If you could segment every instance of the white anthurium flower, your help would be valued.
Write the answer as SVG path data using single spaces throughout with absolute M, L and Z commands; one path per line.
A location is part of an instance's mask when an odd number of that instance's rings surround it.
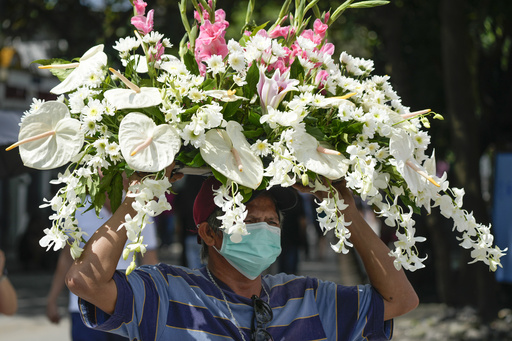
M 331 97 L 322 98 L 322 100 L 317 102 L 312 102 L 313 106 L 321 108 L 335 107 L 339 107 L 342 104 L 348 105 L 355 108 L 355 104 L 347 100 L 349 98 L 357 94 L 356 92 L 353 92 L 343 96 Z
M 140 87 L 140 88 L 131 82 L 119 72 L 111 68 L 110 71 L 114 73 L 118 77 L 130 88 L 128 89 L 113 89 L 105 91 L 104 96 L 110 104 L 114 105 L 117 110 L 143 108 L 160 105 L 162 102 L 162 96 L 159 89 L 154 87 Z
M 241 185 L 254 189 L 260 185 L 263 177 L 263 165 L 261 159 L 253 153 L 250 146 L 242 132 L 243 128 L 238 122 L 233 121 L 229 121 L 225 129 L 212 129 L 205 134 L 205 144 L 200 148 L 201 155 L 206 162 L 213 168 L 230 179 Z
M 348 163 L 346 158 L 337 151 L 327 148 L 319 142 L 312 136 L 304 131 L 296 130 L 292 135 L 292 140 L 291 144 L 296 158 L 301 163 L 308 169 L 329 179 L 334 180 L 345 176 L 348 169 Z
M 80 150 L 84 142 L 84 135 L 81 129 L 81 124 L 78 120 L 71 118 L 68 107 L 61 102 L 55 101 L 50 101 L 42 104 L 37 111 L 24 119 L 21 125 L 19 135 L 19 141 L 6 149 L 9 150 L 19 146 L 21 158 L 25 166 L 41 170 L 57 168 L 69 162 Z
M 234 90 L 206 90 L 208 91 L 204 91 L 204 94 L 211 97 L 215 98 L 224 102 L 233 102 L 239 100 L 248 100 L 247 98 L 239 96 L 236 95 L 236 91 Z
M 156 125 L 152 119 L 141 113 L 134 112 L 126 115 L 120 123 L 119 132 L 119 143 L 123 157 L 131 168 L 137 171 L 150 172 L 156 172 L 162 170 L 173 162 L 176 154 L 179 150 L 181 146 L 181 140 L 177 129 L 168 124 Z
M 107 64 L 107 55 L 103 52 L 104 46 L 102 43 L 91 48 L 87 51 L 84 54 L 77 63 L 59 64 L 40 66 L 41 69 L 60 68 L 64 69 L 71 68 L 75 68 L 67 77 L 64 81 L 50 90 L 51 93 L 59 95 L 65 93 L 71 92 L 81 86 L 86 80 L 86 76 L 90 73 L 91 69 L 101 68 Z

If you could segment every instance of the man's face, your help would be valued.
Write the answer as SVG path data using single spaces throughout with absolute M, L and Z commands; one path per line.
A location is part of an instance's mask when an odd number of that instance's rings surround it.
M 249 224 L 261 222 L 265 222 L 272 226 L 280 227 L 279 217 L 274 203 L 272 199 L 268 195 L 262 194 L 257 197 L 248 203 L 246 206 L 248 212 L 245 221 L 246 224 Z

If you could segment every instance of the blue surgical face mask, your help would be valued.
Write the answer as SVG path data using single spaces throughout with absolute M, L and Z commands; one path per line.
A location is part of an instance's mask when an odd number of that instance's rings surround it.
M 232 242 L 228 234 L 223 233 L 223 240 L 221 249 L 217 251 L 237 270 L 246 277 L 252 280 L 256 278 L 275 261 L 281 252 L 280 228 L 272 226 L 263 221 L 258 223 L 247 224 L 246 227 L 249 234 L 243 236 L 241 241 L 237 243 Z

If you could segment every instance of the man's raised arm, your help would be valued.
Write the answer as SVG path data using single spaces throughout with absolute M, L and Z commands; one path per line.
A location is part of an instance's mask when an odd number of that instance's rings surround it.
M 80 258 L 75 261 L 68 271 L 66 277 L 66 284 L 70 291 L 109 314 L 113 314 L 117 298 L 117 288 L 113 276 L 127 240 L 126 231 L 124 227 L 118 230 L 119 226 L 124 223 L 126 214 L 135 215 L 136 213 L 132 206 L 133 198 L 127 196 L 121 205 L 107 222 L 103 225 L 94 233 L 86 244 L 83 252 Z
M 404 270 L 397 271 L 393 264 L 394 259 L 389 254 L 390 250 L 375 233 L 366 222 L 359 212 L 354 201 L 351 191 L 345 186 L 345 181 L 341 181 L 333 184 L 340 194 L 345 202 L 348 206 L 345 210 L 341 211 L 347 222 L 352 222 L 347 228 L 351 234 L 350 239 L 361 258 L 368 276 L 371 284 L 380 294 L 384 300 L 384 320 L 388 320 L 406 313 L 416 308 L 419 303 L 418 296 L 406 276 Z M 324 198 L 328 194 L 325 192 L 315 192 L 314 195 L 318 198 Z M 307 188 L 299 185 L 295 185 L 296 188 L 303 191 Z
M 334 184 L 336 188 L 342 196 L 345 203 L 349 205 L 346 209 L 341 212 L 345 215 L 347 221 L 352 221 L 351 225 L 347 227 L 351 233 L 350 239 L 361 258 L 371 283 L 374 288 L 380 293 L 384 300 L 384 320 L 388 320 L 406 313 L 416 308 L 419 303 L 418 297 L 414 289 L 407 278 L 403 269 L 397 271 L 393 263 L 394 259 L 389 254 L 390 250 L 375 233 L 360 214 L 355 204 L 352 194 L 343 183 Z

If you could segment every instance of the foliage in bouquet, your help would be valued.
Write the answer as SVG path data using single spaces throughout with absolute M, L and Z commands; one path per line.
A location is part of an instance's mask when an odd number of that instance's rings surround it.
M 123 193 L 123 173 L 129 176 L 135 171 L 148 173 L 140 185 L 130 189 L 135 201 L 136 217 L 127 216 L 125 226 L 130 241 L 123 255 L 146 251 L 140 233 L 148 219 L 170 208 L 164 195 L 172 188 L 164 172 L 173 161 L 188 167 L 208 167 L 223 185 L 215 194 L 215 202 L 225 213 L 219 218 L 234 242 L 247 233 L 244 222 L 246 212 L 244 203 L 255 189 L 264 189 L 275 185 L 290 186 L 299 182 L 315 191 L 324 190 L 331 194 L 318 205 L 319 223 L 325 233 L 332 231 L 339 241 L 331 247 L 338 252 L 348 253 L 350 233 L 341 212 L 346 206 L 334 188 L 322 178 L 334 181 L 344 178 L 349 188 L 370 204 L 387 225 L 396 228 L 398 239 L 390 255 L 395 257 L 395 266 L 413 271 L 424 266 L 414 243 L 426 240 L 415 235 L 413 214 L 429 213 L 434 206 L 447 218 L 452 218 L 462 247 L 470 250 L 475 261 L 482 261 L 495 271 L 504 250 L 494 247 L 490 227 L 477 223 L 471 214 L 462 208 L 463 189 L 450 188 L 445 174 L 437 177 L 434 153 L 426 155 L 430 142 L 428 117 L 443 118 L 427 110 L 412 112 L 403 104 L 389 82 L 389 77 L 372 75 L 373 62 L 343 53 L 334 58 L 334 45 L 327 40 L 328 27 L 347 9 L 383 5 L 386 1 L 346 1 L 331 13 L 319 11 L 318 1 L 296 0 L 293 13 L 291 0 L 285 1 L 275 23 L 256 25 L 250 20 L 255 1 L 249 1 L 245 26 L 240 38 L 227 40 L 225 34 L 228 24 L 224 10 L 215 8 L 215 1 L 193 0 L 194 20 L 189 21 L 186 0 L 179 3 L 186 34 L 180 44 L 179 58 L 165 53 L 171 42 L 153 28 L 153 10 L 146 11 L 146 2 L 135 0 L 132 22 L 136 29 L 135 35 L 119 39 L 114 47 L 119 53 L 122 71 L 107 68 L 108 61 L 101 45 L 93 47 L 74 63 L 62 60 L 40 61 L 63 81 L 51 92 L 61 95 L 57 101 L 44 102 L 36 100 L 22 121 L 19 146 L 22 159 L 30 168 L 49 169 L 71 163 L 55 183 L 65 184 L 47 204 L 56 212 L 50 218 L 53 223 L 40 245 L 58 249 L 70 243 L 73 257 L 79 257 L 82 233 L 75 220 L 76 208 L 84 206 L 99 211 L 108 197 L 114 210 L 120 205 Z M 311 11 L 317 19 L 306 16 Z

